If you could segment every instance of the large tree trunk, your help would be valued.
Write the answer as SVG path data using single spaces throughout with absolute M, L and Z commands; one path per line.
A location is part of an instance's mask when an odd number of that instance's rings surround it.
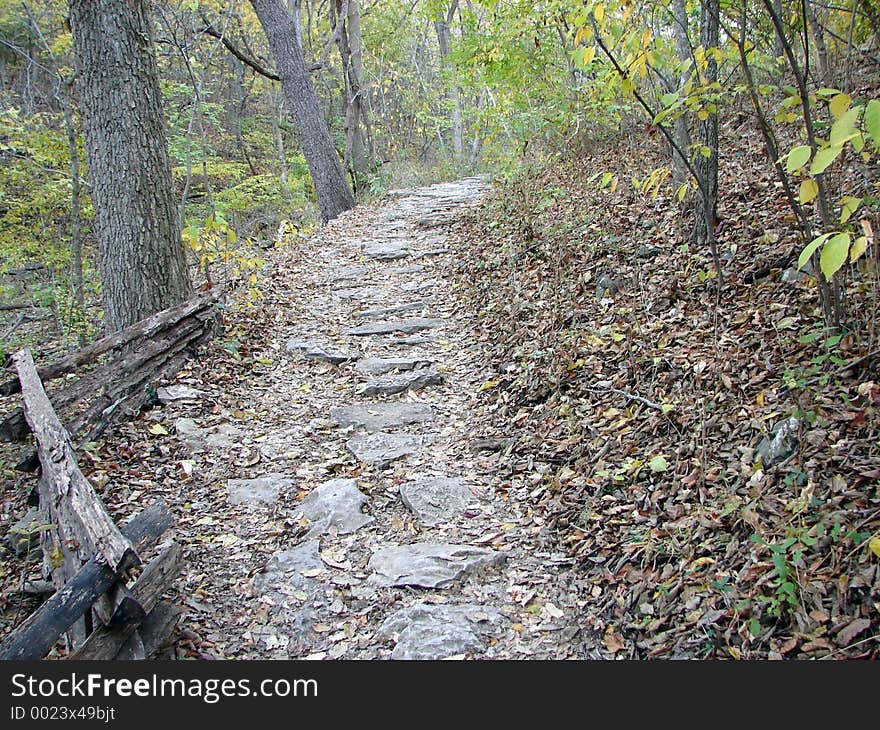
M 70 15 L 76 58 L 77 86 L 89 161 L 92 196 L 95 210 L 106 329 L 112 332 L 186 299 L 192 294 L 177 221 L 156 64 L 146 0 L 71 0 Z
M 304 155 L 311 174 L 323 221 L 327 221 L 354 206 L 354 199 L 326 124 L 321 114 L 318 99 L 303 59 L 298 19 L 287 12 L 278 0 L 249 0 L 264 30 L 277 67 L 288 108 L 296 127 Z
M 462 159 L 464 143 L 464 134 L 461 95 L 461 90 L 458 85 L 453 83 L 446 95 L 450 104 L 450 121 L 453 155 L 456 162 Z M 448 64 L 448 58 L 450 51 L 450 27 L 458 6 L 458 1 L 454 0 L 449 8 L 445 19 L 434 21 L 434 25 L 438 40 L 438 46 L 440 55 L 441 67 L 445 69 Z
M 684 64 L 692 57 L 692 51 L 690 43 L 688 27 L 688 16 L 684 0 L 673 0 L 672 4 L 674 31 L 676 42 L 676 53 L 679 63 L 683 65 L 678 81 L 678 92 L 684 95 L 684 89 L 691 76 L 691 68 L 685 68 Z M 688 154 L 691 147 L 691 137 L 686 113 L 681 113 L 675 121 L 673 135 L 677 146 L 684 154 Z M 678 152 L 673 149 L 671 154 L 673 159 L 673 184 L 677 188 L 688 181 L 690 177 L 687 163 Z
M 714 239 L 709 227 L 714 227 L 717 221 L 718 171 L 718 113 L 713 113 L 699 123 L 699 137 L 701 144 L 710 150 L 709 158 L 698 154 L 696 161 L 696 169 L 704 189 L 704 195 L 698 196 L 695 225 L 695 240 L 699 247 Z M 707 52 L 707 67 L 705 73 L 705 79 L 708 84 L 717 81 L 718 67 L 713 55 L 708 53 L 709 49 L 717 48 L 719 40 L 719 0 L 702 0 L 700 27 L 700 43 Z

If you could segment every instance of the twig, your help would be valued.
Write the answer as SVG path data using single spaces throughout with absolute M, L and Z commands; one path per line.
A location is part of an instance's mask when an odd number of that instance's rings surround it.
M 640 396 L 609 386 L 610 387 L 602 388 L 591 387 L 587 389 L 593 392 L 611 392 L 642 404 L 659 411 L 663 412 L 664 410 L 663 406 Z

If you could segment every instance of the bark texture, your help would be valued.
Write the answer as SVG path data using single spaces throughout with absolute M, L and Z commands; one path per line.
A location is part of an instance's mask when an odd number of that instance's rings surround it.
M 79 104 L 82 112 L 100 253 L 99 260 L 107 331 L 115 331 L 189 298 L 191 291 L 182 242 L 179 235 L 155 57 L 146 0 L 71 0 L 70 19 L 74 40 Z
M 354 206 L 354 198 L 320 109 L 319 102 L 306 67 L 302 51 L 298 18 L 287 12 L 279 0 L 249 0 L 263 28 L 276 63 L 287 105 L 298 134 L 303 153 L 310 171 L 323 220 L 327 221 Z

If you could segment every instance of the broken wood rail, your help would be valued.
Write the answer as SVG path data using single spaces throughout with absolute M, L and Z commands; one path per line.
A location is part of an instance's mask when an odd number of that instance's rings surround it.
M 63 384 L 51 393 L 49 400 L 77 445 L 93 441 L 115 420 L 135 414 L 151 397 L 151 387 L 162 378 L 169 377 L 181 368 L 188 354 L 212 335 L 217 313 L 215 304 L 222 292 L 222 288 L 215 288 L 103 338 L 55 362 L 37 369 L 37 374 L 43 383 L 68 375 L 108 354 L 110 358 L 74 380 Z M 23 410 L 19 408 L 6 415 L 0 422 L 0 441 L 9 442 L 24 441 L 30 432 Z M 6 396 L 21 392 L 21 380 L 16 377 L 0 383 L 0 395 Z M 30 452 L 16 467 L 23 471 L 35 471 L 39 465 L 35 452 Z

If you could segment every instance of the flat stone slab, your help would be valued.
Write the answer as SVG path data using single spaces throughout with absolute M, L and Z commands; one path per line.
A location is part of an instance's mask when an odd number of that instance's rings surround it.
M 361 395 L 369 397 L 391 395 L 411 390 L 416 390 L 433 385 L 437 385 L 443 383 L 443 376 L 436 368 L 428 367 L 388 376 L 369 382 L 358 387 L 357 392 Z
M 346 447 L 360 462 L 375 464 L 386 464 L 419 452 L 423 446 L 432 441 L 428 437 L 382 432 L 367 434 L 359 434 L 346 441 Z
M 411 334 L 424 330 L 442 326 L 446 323 L 441 319 L 419 317 L 402 320 L 390 320 L 367 323 L 348 331 L 347 334 L 354 336 L 365 336 L 389 334 L 400 332 Z
M 254 588 L 260 593 L 270 590 L 276 590 L 287 593 L 298 590 L 313 591 L 318 587 L 313 575 L 314 571 L 323 571 L 325 567 L 319 553 L 319 543 L 317 539 L 305 541 L 291 549 L 274 554 L 267 564 L 263 572 L 254 577 Z
M 227 480 L 226 488 L 229 502 L 234 505 L 247 504 L 272 504 L 277 501 L 280 491 L 294 484 L 292 480 L 284 477 L 282 473 L 273 473 L 254 479 L 233 479 Z
M 412 264 L 404 266 L 388 269 L 388 272 L 394 274 L 404 274 L 417 273 L 423 271 L 425 268 L 425 266 L 421 264 Z
M 373 580 L 380 585 L 389 587 L 410 586 L 426 588 L 443 588 L 478 570 L 500 565 L 504 560 L 504 554 L 488 549 L 462 545 L 418 543 L 404 546 L 381 548 L 371 558 L 367 567 L 374 572 Z
M 285 348 L 287 352 L 298 354 L 307 359 L 322 361 L 337 365 L 358 359 L 359 355 L 342 351 L 318 340 L 308 340 L 304 341 L 294 340 L 287 341 Z
M 424 526 L 434 526 L 454 518 L 464 512 L 467 504 L 473 500 L 474 496 L 463 478 L 455 478 L 438 477 L 414 480 L 401 485 L 399 491 L 403 502 Z
M 322 484 L 309 493 L 299 505 L 305 517 L 313 524 L 305 539 L 314 538 L 335 528 L 338 534 L 348 534 L 374 521 L 373 517 L 363 514 L 361 508 L 369 499 L 357 488 L 357 479 L 333 479 Z
M 389 261 L 404 258 L 409 255 L 409 244 L 399 240 L 384 241 L 378 240 L 366 242 L 363 246 L 362 250 L 365 256 L 372 259 L 382 261 Z
M 394 660 L 438 660 L 461 654 L 480 652 L 484 649 L 488 638 L 502 633 L 508 621 L 495 607 L 469 604 L 461 605 L 430 605 L 421 603 L 398 611 L 386 619 L 376 633 L 377 639 L 395 641 L 396 645 L 391 655 Z
M 354 367 L 355 371 L 364 375 L 379 376 L 395 371 L 409 371 L 418 368 L 426 367 L 434 363 L 431 359 L 415 357 L 403 358 L 397 357 L 395 358 L 367 358 L 359 361 Z
M 370 287 L 366 287 L 346 288 L 334 290 L 331 293 L 339 298 L 343 299 L 367 301 L 377 301 L 387 297 L 387 292 L 378 288 Z
M 394 402 L 331 408 L 330 414 L 331 418 L 343 427 L 351 426 L 371 431 L 379 431 L 393 427 L 433 421 L 435 417 L 434 409 L 427 404 Z
M 422 309 L 426 306 L 426 302 L 413 302 L 382 308 L 377 308 L 355 312 L 353 316 L 364 319 L 386 317 L 390 315 L 398 314 Z
M 204 433 L 204 429 L 200 428 L 192 418 L 180 418 L 175 421 L 175 431 L 178 439 L 186 445 L 190 451 L 196 453 L 204 451 L 206 447 Z
M 193 388 L 184 384 L 175 384 L 158 388 L 156 392 L 158 400 L 163 404 L 181 400 L 196 400 L 200 398 L 204 395 L 203 391 Z

